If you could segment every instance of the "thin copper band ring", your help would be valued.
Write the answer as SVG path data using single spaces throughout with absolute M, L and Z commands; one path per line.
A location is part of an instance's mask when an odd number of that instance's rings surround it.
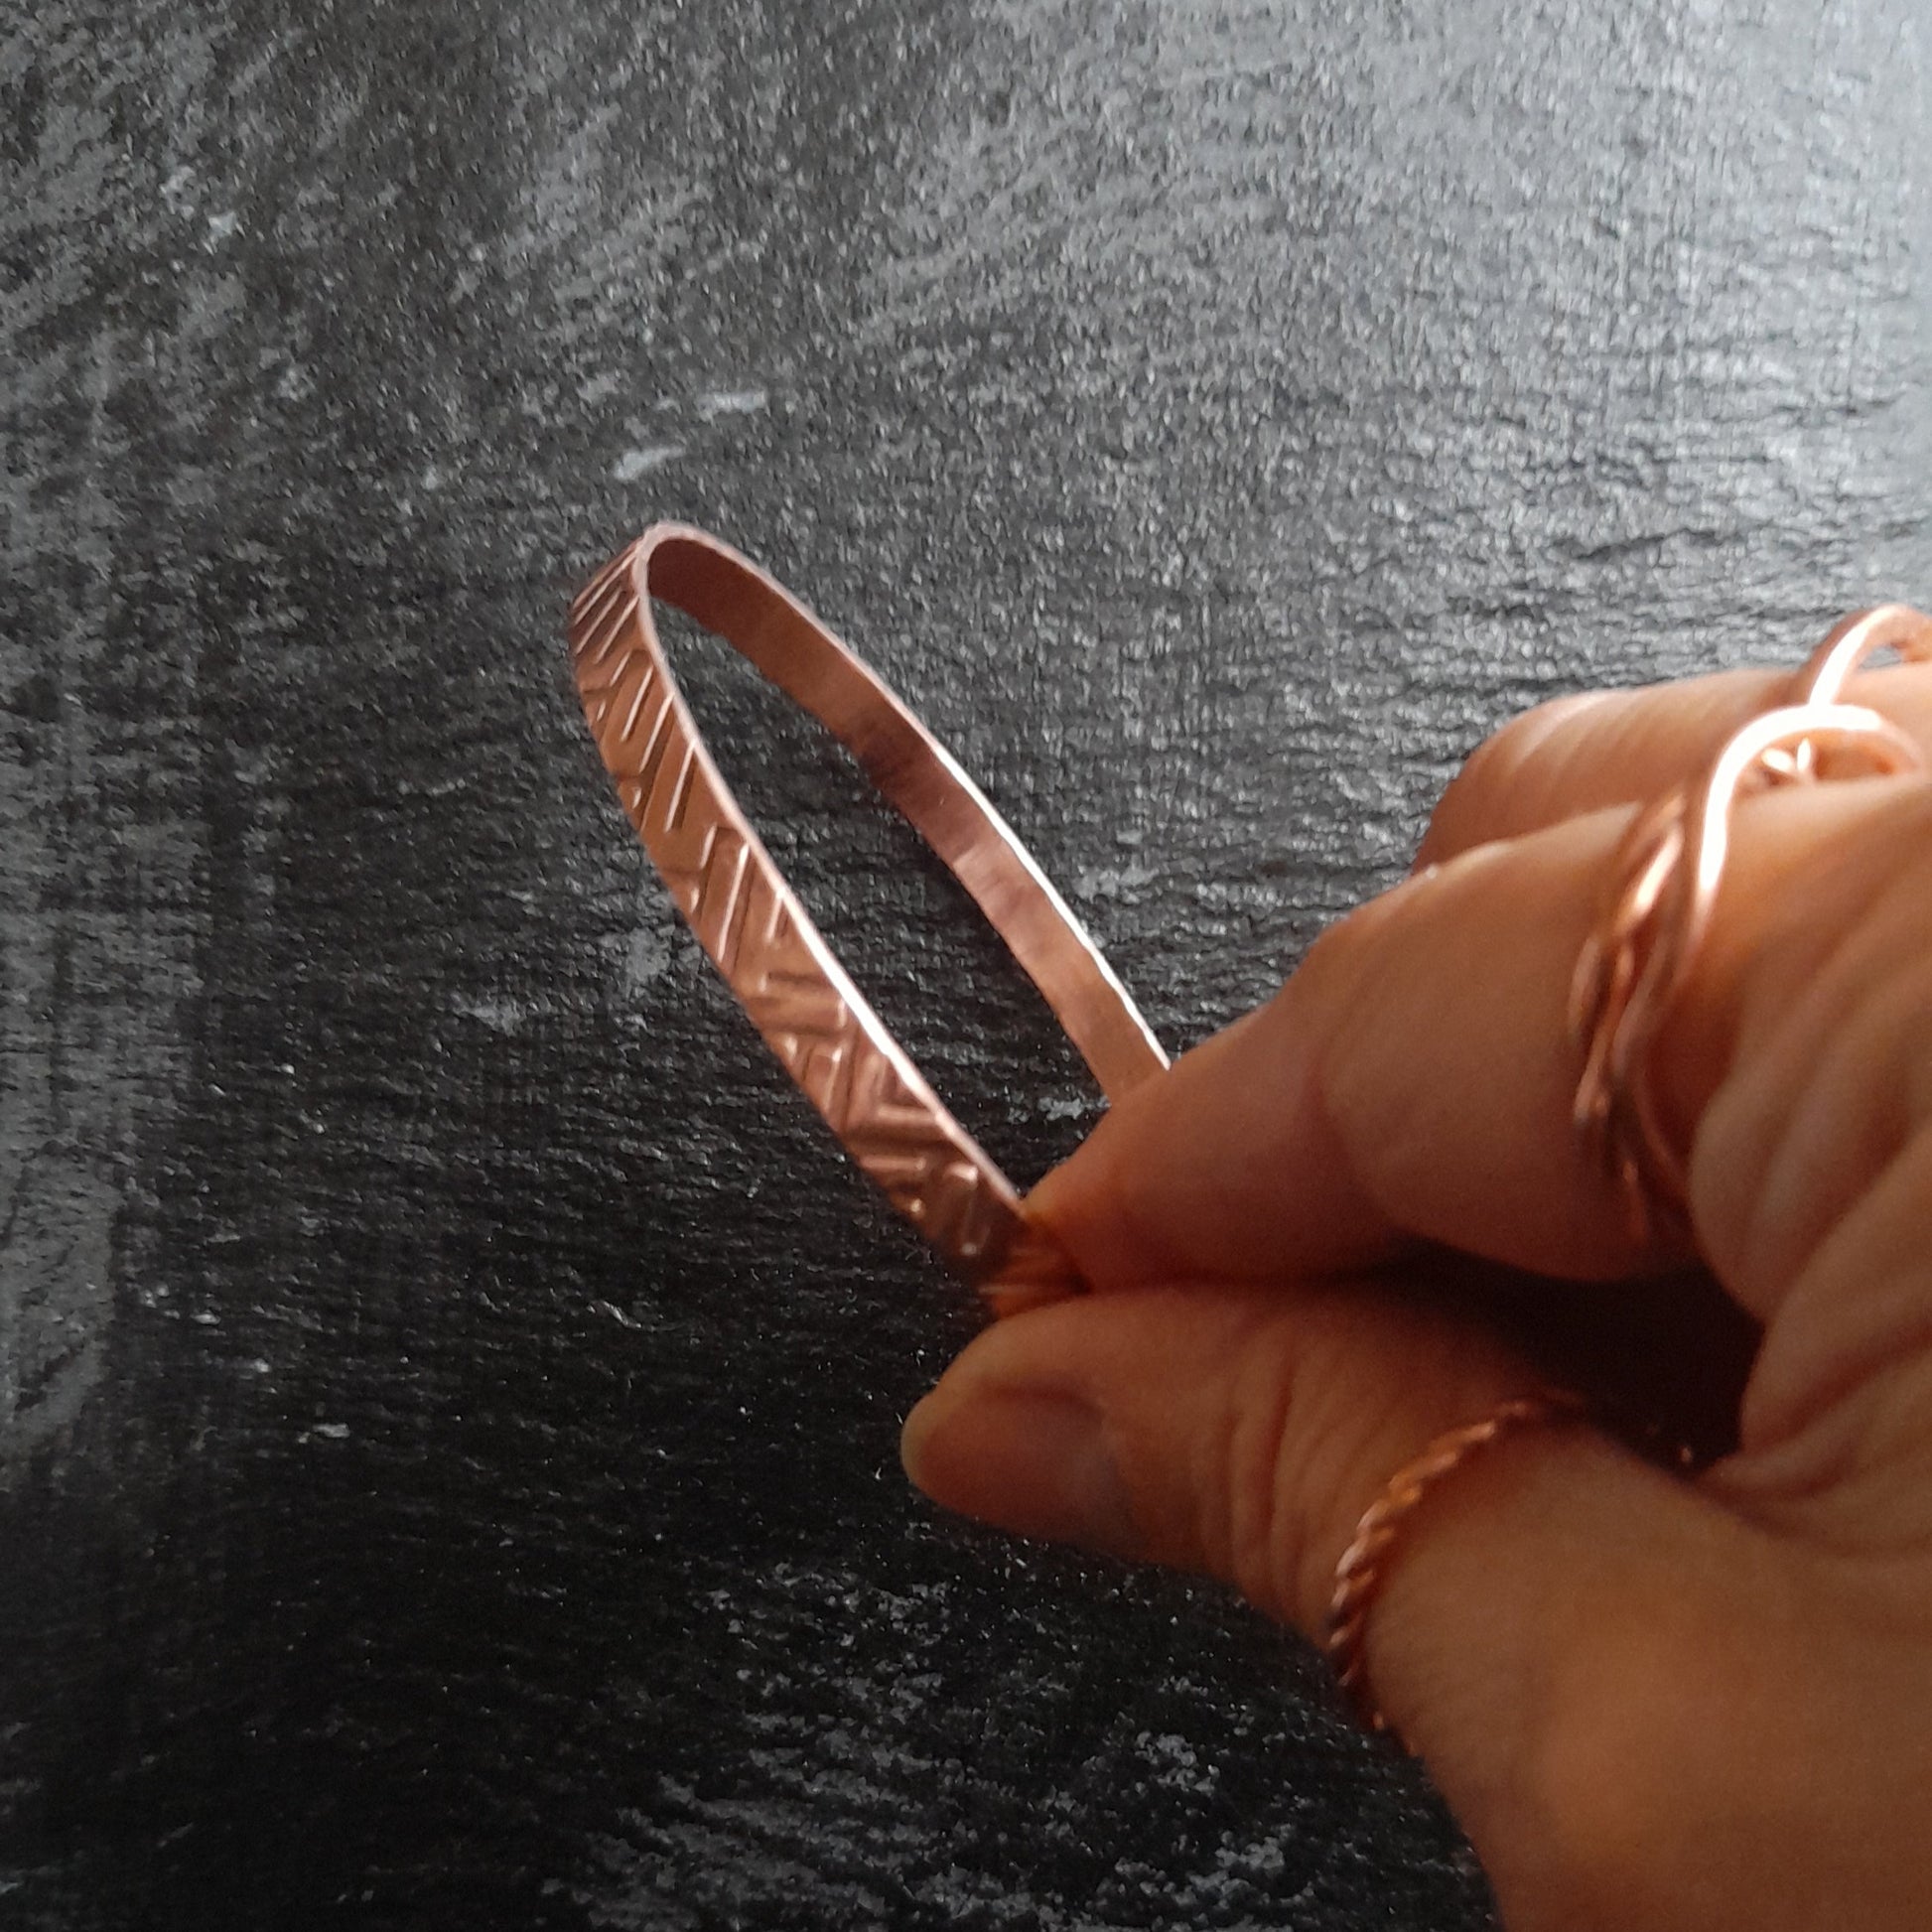
M 1394 1473 L 1360 1517 L 1350 1544 L 1336 1564 L 1322 1646 L 1340 1686 L 1363 1725 L 1372 1732 L 1386 1733 L 1405 1749 L 1408 1745 L 1379 1705 L 1370 1682 L 1367 1654 L 1368 1620 L 1389 1573 L 1391 1557 L 1413 1513 L 1444 1481 L 1479 1451 L 1506 1436 L 1534 1427 L 1581 1421 L 1588 1414 L 1583 1399 L 1569 1392 L 1555 1391 L 1506 1400 L 1477 1420 L 1443 1431 Z
M 1111 1101 L 1166 1067 L 1168 1058 L 1089 936 L 979 788 L 879 677 L 787 591 L 729 546 L 690 526 L 658 524 L 611 562 L 573 604 L 569 635 L 587 718 L 625 810 L 684 917 L 771 1048 L 858 1163 L 942 1256 L 1003 1313 L 1081 1291 L 1086 1286 L 1058 1242 L 1025 1214 L 1018 1191 L 948 1110 L 856 988 L 741 811 L 708 753 L 672 674 L 651 611 L 658 598 L 721 637 L 832 731 L 967 889 L 1050 1005 Z

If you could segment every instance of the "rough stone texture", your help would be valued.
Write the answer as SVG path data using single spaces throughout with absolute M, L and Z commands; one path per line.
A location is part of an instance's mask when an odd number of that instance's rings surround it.
M 1548 692 L 1800 650 L 1838 610 L 1884 592 L 1932 596 L 1931 28 L 1916 0 L 9 0 L 0 52 L 0 1918 L 21 1928 L 847 1926 L 1472 1928 L 1487 1923 L 1481 1879 L 1418 1776 L 1352 1737 L 1305 1650 L 1211 1590 L 1032 1552 L 931 1517 L 897 1476 L 896 1422 L 974 1317 L 822 1136 L 678 928 L 606 787 L 569 688 L 559 626 L 569 590 L 654 514 L 700 519 L 793 582 L 925 710 L 1083 910 L 1170 1042 L 1191 1041 L 1268 991 L 1322 922 L 1399 869 L 1439 782 L 1493 720 Z M 782 858 L 965 1117 L 1025 1178 L 1074 1144 L 1093 1096 L 994 942 L 817 736 L 696 644 L 693 689 Z

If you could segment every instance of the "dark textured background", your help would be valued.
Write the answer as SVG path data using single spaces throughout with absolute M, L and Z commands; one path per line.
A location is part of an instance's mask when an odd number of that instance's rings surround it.
M 878 661 L 983 778 L 1177 1046 L 1267 992 L 1321 922 L 1400 868 L 1439 782 L 1493 720 L 1547 692 L 1802 649 L 1848 604 L 1932 590 L 1924 461 L 1932 447 L 1932 30 L 1918 0 L 3 0 L 0 24 L 0 1924 L 33 1928 L 869 1926 L 1478 1928 L 1481 1880 L 1419 1778 L 1352 1737 L 1305 1651 L 1210 1590 L 1033 1552 L 931 1517 L 897 1475 L 896 1423 L 974 1317 L 840 1159 L 676 926 L 606 787 L 569 688 L 558 629 L 569 591 L 654 514 L 696 517 L 774 567 Z M 781 856 L 969 1123 L 1031 1178 L 1092 1119 L 1092 1092 L 986 932 L 814 734 L 695 644 L 693 692 Z

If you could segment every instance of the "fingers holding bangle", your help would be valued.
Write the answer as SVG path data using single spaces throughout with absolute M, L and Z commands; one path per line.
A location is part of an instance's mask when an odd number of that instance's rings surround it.
M 1845 1479 L 1925 1461 L 1932 1312 L 1921 1210 L 1932 1166 L 1932 802 L 1917 731 L 1845 699 L 1843 636 L 1798 680 L 1763 681 L 1752 709 L 1676 767 L 1651 810 L 1563 810 L 1518 836 L 1479 839 L 1339 925 L 1276 1000 L 1125 1103 L 1032 1199 L 1100 1293 L 983 1335 L 907 1424 L 907 1468 L 943 1503 L 1022 1532 L 1213 1573 L 1319 1638 L 1362 1715 L 1418 1749 L 1477 1845 L 1511 1922 L 1651 1922 L 1709 1882 L 1714 1856 L 1775 1899 L 1779 1778 L 1842 1734 L 1899 1736 L 1885 1668 L 1911 1576 L 1893 1583 L 1901 1506 L 1923 1523 L 1922 1485 Z M 1444 1279 L 1435 1243 L 1551 1274 L 1627 1281 L 1692 1236 L 1739 1304 L 1760 1318 L 1740 1449 L 1694 1482 L 1633 1456 Z M 1835 1853 L 1856 1858 L 1873 1823 L 1906 1830 L 1920 1796 L 1884 1788 Z M 1737 1830 L 1683 1834 L 1686 1809 L 1741 1790 Z M 1370 1281 L 1306 1279 L 1408 1259 Z M 1587 1294 L 1535 1283 L 1554 1312 Z M 1764 1695 L 1766 1684 L 1818 1686 L 1811 1701 Z M 1595 729 L 1587 706 L 1558 728 Z
M 1158 1279 L 1272 1280 L 1378 1265 L 1419 1239 L 1546 1275 L 1614 1280 L 1691 1251 L 1685 1229 L 1631 1226 L 1627 1186 L 1571 1126 L 1587 1057 L 1572 1027 L 1572 995 L 1580 958 L 1605 952 L 1606 908 L 1628 885 L 1628 811 L 1573 816 L 1519 838 L 1485 843 L 1417 876 L 1329 930 L 1274 1002 L 1180 1060 L 1169 1076 L 1128 1099 L 1032 1198 L 1099 1288 Z M 1880 896 L 1901 891 L 1924 788 L 1909 776 L 1843 784 L 1758 784 L 1766 757 L 1792 754 L 1809 736 L 1794 724 L 1731 759 L 1722 812 L 1714 793 L 1704 820 L 1725 831 L 1718 887 L 1703 899 L 1698 940 L 1669 994 L 1646 1007 L 1639 1077 L 1632 1033 L 1617 1039 L 1623 1096 L 1640 1077 L 1645 1118 L 1682 1163 L 1706 1106 L 1730 1068 L 1744 1012 L 1792 999 Z M 1894 728 L 1856 730 L 1835 753 L 1845 770 L 1882 770 L 1910 761 Z

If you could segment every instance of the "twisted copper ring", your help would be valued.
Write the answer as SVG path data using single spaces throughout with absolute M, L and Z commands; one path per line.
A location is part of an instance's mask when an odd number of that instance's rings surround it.
M 1527 1428 L 1582 1419 L 1587 1409 L 1581 1398 L 1561 1391 L 1507 1400 L 1481 1419 L 1444 1431 L 1395 1473 L 1360 1518 L 1352 1540 L 1337 1564 L 1325 1627 L 1324 1650 L 1341 1687 L 1363 1725 L 1372 1732 L 1385 1732 L 1407 1747 L 1373 1696 L 1366 1661 L 1367 1620 L 1387 1575 L 1387 1557 L 1412 1513 L 1432 1490 L 1478 1451 L 1506 1436 Z
M 1081 1291 L 1085 1285 L 1059 1244 L 1024 1212 L 1018 1191 L 944 1106 L 851 981 L 732 798 L 676 686 L 651 614 L 660 597 L 724 639 L 830 729 L 964 885 L 1051 1006 L 1111 1100 L 1167 1066 L 1166 1056 L 1097 948 L 1009 827 L 958 764 L 870 668 L 773 580 L 725 544 L 694 528 L 660 523 L 611 562 L 574 603 L 569 627 L 579 686 L 593 732 L 626 812 L 682 913 L 761 1035 L 862 1168 L 946 1259 L 1003 1313 Z
M 1895 604 L 1853 615 L 1838 624 L 1786 687 L 1774 708 L 1752 719 L 1724 743 L 1696 782 L 1673 789 L 1639 814 L 1623 842 L 1612 874 L 1615 884 L 1600 922 L 1582 950 L 1572 988 L 1571 1026 L 1585 1056 L 1572 1114 L 1576 1129 L 1622 1189 L 1634 1237 L 1647 1242 L 1664 1222 L 1682 1222 L 1687 1164 L 1661 1119 L 1650 1077 L 1651 1051 L 1705 939 L 1727 857 L 1730 815 L 1738 799 L 1772 785 L 1921 769 L 1924 761 L 1914 742 L 1875 712 L 1839 701 L 1849 679 L 1867 658 L 1886 647 L 1913 661 L 1932 658 L 1932 618 Z

